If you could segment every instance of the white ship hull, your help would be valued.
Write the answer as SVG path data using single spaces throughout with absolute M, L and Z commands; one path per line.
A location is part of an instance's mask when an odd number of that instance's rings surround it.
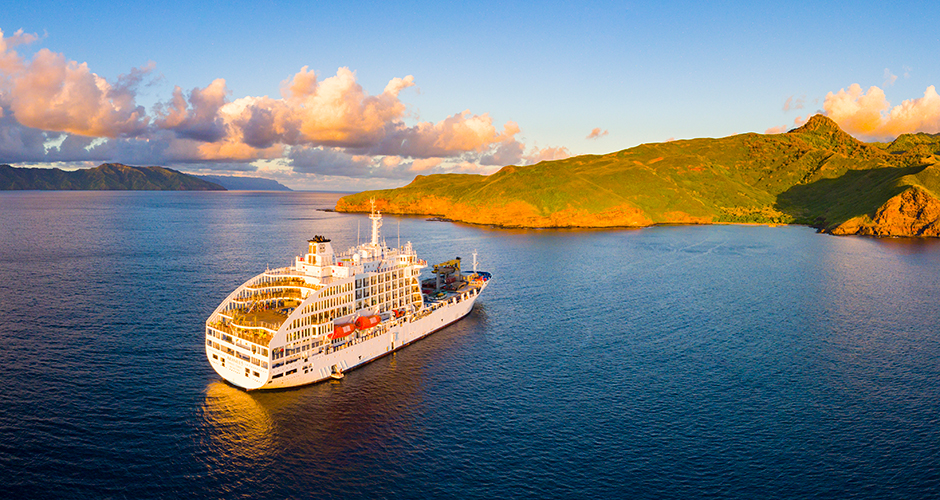
M 316 383 L 330 379 L 336 366 L 339 372 L 345 372 L 366 364 L 382 356 L 398 350 L 439 330 L 461 319 L 470 312 L 480 293 L 476 292 L 463 299 L 444 304 L 423 317 L 417 319 L 405 318 L 383 324 L 384 333 L 361 341 L 351 340 L 349 345 L 337 350 L 306 357 L 301 356 L 286 360 L 283 366 L 267 371 L 267 378 L 245 376 L 245 367 L 252 372 L 259 371 L 257 367 L 234 356 L 219 353 L 215 360 L 212 351 L 206 350 L 209 362 L 218 374 L 230 383 L 247 390 L 260 389 L 280 389 Z

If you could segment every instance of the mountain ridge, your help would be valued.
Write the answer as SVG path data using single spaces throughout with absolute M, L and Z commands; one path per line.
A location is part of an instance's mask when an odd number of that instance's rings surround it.
M 172 169 L 156 166 L 138 167 L 115 163 L 105 163 L 96 167 L 71 171 L 67 171 L 56 168 L 25 168 L 8 165 L 0 165 L 0 190 L 226 190 L 222 186 Z
M 717 139 L 692 139 L 642 145 L 603 155 L 585 155 L 524 166 L 509 165 L 490 175 L 454 174 L 419 176 L 410 185 L 390 190 L 368 191 L 339 199 L 336 211 L 368 211 L 371 197 L 385 213 L 433 215 L 468 223 L 512 227 L 632 227 L 662 224 L 756 223 L 773 224 L 806 224 L 834 234 L 868 234 L 880 236 L 935 236 L 932 204 L 940 190 L 940 172 L 935 165 L 940 159 L 940 136 L 920 134 L 899 138 L 889 144 L 861 142 L 839 128 L 835 121 L 817 114 L 800 127 L 783 134 L 746 133 Z M 906 220 L 917 213 L 916 224 Z
M 293 190 L 275 180 L 259 177 L 237 176 L 207 175 L 188 174 L 197 178 L 220 185 L 227 190 L 268 191 L 291 191 Z

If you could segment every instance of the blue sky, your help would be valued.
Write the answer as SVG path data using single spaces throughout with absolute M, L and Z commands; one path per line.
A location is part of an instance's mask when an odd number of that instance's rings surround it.
M 794 2 L 656 3 L 586 2 L 581 4 L 480 2 L 466 5 L 443 5 L 436 2 L 366 3 L 322 2 L 89 3 L 21 2 L 6 7 L 0 27 L 8 40 L 18 31 L 39 36 L 6 48 L 18 56 L 21 66 L 0 68 L 3 126 L 25 137 L 41 137 L 47 152 L 11 141 L 0 142 L 0 160 L 22 165 L 92 166 L 104 161 L 167 165 L 187 171 L 264 175 L 301 189 L 360 189 L 406 185 L 416 174 L 449 171 L 488 173 L 507 163 L 527 163 L 568 154 L 602 154 L 648 142 L 783 130 L 822 110 L 863 140 L 882 139 L 907 131 L 940 132 L 927 89 L 938 82 L 938 5 L 856 3 L 834 6 Z M 365 128 L 334 137 L 320 127 L 322 117 L 311 118 L 299 140 L 288 131 L 245 150 L 231 134 L 232 105 L 225 121 L 210 112 L 245 97 L 282 99 L 282 82 L 292 81 L 305 65 L 320 85 L 347 67 L 365 97 L 381 96 L 391 80 L 414 77 L 383 100 L 381 130 L 365 124 L 363 116 L 345 116 L 336 126 Z M 107 124 L 86 128 L 45 113 L 31 115 L 27 101 L 48 106 L 65 105 L 62 99 L 6 84 L 35 68 L 29 66 L 43 49 L 61 56 L 62 65 L 87 63 L 87 70 L 114 86 L 134 68 L 145 68 L 138 83 L 123 97 L 144 110 L 137 127 L 115 129 Z M 268 102 L 257 109 L 294 114 L 311 110 L 313 100 L 291 104 Z M 192 90 L 202 96 L 218 78 L 216 106 L 197 111 Z M 176 118 L 169 111 L 176 85 L 181 89 Z M 904 112 L 890 113 L 905 100 L 914 100 Z M 213 141 L 229 141 L 228 147 L 213 148 Z M 478 134 L 473 141 L 463 140 L 470 129 Z M 72 135 L 60 150 L 47 150 Z M 840 100 L 826 96 L 846 89 Z M 874 97 L 872 85 L 884 93 Z

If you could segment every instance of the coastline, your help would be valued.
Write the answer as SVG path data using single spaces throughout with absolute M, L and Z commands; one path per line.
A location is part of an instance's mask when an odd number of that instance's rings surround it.
M 818 233 L 833 234 L 824 229 L 810 224 L 798 223 L 748 222 L 717 221 L 713 222 L 692 222 L 688 221 L 658 222 L 641 225 L 572 225 L 556 226 L 534 225 L 514 225 L 494 223 L 484 223 L 469 221 L 437 214 L 385 211 L 382 214 L 389 215 L 422 218 L 430 221 L 455 223 L 478 227 L 486 227 L 500 229 L 569 230 L 606 230 L 641 229 L 653 227 L 726 225 L 733 226 L 765 226 L 770 228 L 784 226 L 801 226 L 815 229 Z M 352 214 L 368 214 L 368 210 L 349 210 L 337 208 L 321 210 L 325 211 Z

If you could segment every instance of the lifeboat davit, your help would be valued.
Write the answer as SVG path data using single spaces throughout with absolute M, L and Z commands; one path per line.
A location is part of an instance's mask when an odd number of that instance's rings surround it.
M 344 324 L 338 324 L 334 325 L 334 332 L 328 336 L 331 339 L 336 339 L 345 337 L 354 332 L 357 326 L 349 322 Z
M 379 316 L 361 316 L 355 320 L 356 327 L 360 330 L 364 330 L 370 328 L 379 324 L 381 320 Z

